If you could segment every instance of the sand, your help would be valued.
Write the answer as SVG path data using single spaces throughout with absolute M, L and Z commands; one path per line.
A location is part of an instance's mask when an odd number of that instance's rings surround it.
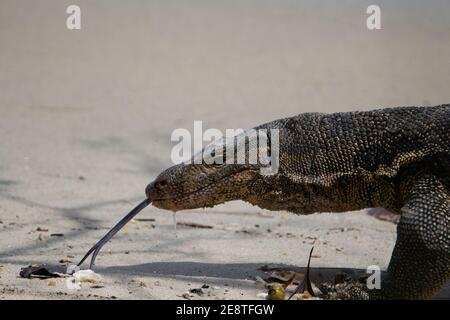
M 63 258 L 76 262 L 111 226 L 144 197 L 144 187 L 162 170 L 170 166 L 171 132 L 177 128 L 193 129 L 193 120 L 203 120 L 205 128 L 247 128 L 272 119 L 313 111 L 328 112 L 372 109 L 385 106 L 438 104 L 449 102 L 450 56 L 449 3 L 442 1 L 395 1 L 378 1 L 382 8 L 382 30 L 370 31 L 365 27 L 365 10 L 371 2 L 331 1 L 318 6 L 314 1 L 165 1 L 76 1 L 82 7 L 82 30 L 70 31 L 65 28 L 65 10 L 71 1 L 44 1 L 2 0 L 0 8 L 0 299 L 178 299 L 186 291 L 206 284 L 213 287 L 211 295 L 193 298 L 224 299 L 254 299 L 262 289 L 253 282 L 263 264 L 305 267 L 310 247 L 315 245 L 314 268 L 363 268 L 375 264 L 386 269 L 395 239 L 395 224 L 378 220 L 362 211 L 337 214 L 329 213 L 297 216 L 283 212 L 268 212 L 238 201 L 210 209 L 179 212 L 178 221 L 211 225 L 211 229 L 180 227 L 175 230 L 171 213 L 150 206 L 137 217 L 156 221 L 133 221 L 109 243 L 98 257 L 95 271 L 103 277 L 99 284 L 83 283 L 81 290 L 71 290 L 64 279 L 43 280 L 18 278 L 20 268 L 31 263 L 56 263 Z M 439 297 L 450 298 L 449 289 Z

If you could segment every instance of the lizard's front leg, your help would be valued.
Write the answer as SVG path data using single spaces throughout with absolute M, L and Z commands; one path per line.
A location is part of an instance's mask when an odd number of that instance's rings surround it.
M 450 241 L 449 237 L 450 225 L 450 197 L 448 186 L 434 176 L 427 175 L 418 178 L 409 191 L 406 202 L 401 211 L 401 218 L 397 228 L 397 239 L 388 269 L 387 277 L 383 279 L 381 289 L 372 295 L 375 298 L 400 299 L 424 299 L 433 297 L 441 287 L 445 285 L 450 278 Z

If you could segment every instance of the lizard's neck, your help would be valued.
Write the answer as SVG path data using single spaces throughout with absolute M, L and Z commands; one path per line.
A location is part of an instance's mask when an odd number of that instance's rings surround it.
M 277 178 L 265 183 L 265 189 L 260 188 L 255 192 L 250 194 L 245 200 L 264 209 L 289 211 L 298 214 L 309 214 L 319 212 L 340 212 L 358 210 L 373 207 L 381 207 L 390 208 L 394 200 L 386 196 L 392 193 L 388 190 L 392 187 L 387 183 L 380 189 L 380 181 L 376 182 L 367 180 L 356 176 L 354 177 L 345 177 L 337 179 L 332 183 L 328 185 L 322 183 L 300 182 L 294 182 L 290 179 L 281 177 Z

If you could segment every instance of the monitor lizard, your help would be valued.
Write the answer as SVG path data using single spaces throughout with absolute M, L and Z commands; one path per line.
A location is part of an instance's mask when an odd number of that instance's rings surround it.
M 173 211 L 214 206 L 232 200 L 243 200 L 265 209 L 278 211 L 283 210 L 299 214 L 308 214 L 318 212 L 340 212 L 375 207 L 382 207 L 401 216 L 397 228 L 397 238 L 388 268 L 386 277 L 382 279 L 381 288 L 370 292 L 370 298 L 405 299 L 431 298 L 450 278 L 449 226 L 450 221 L 450 104 L 431 107 L 401 107 L 362 111 L 326 114 L 322 113 L 305 113 L 292 117 L 277 120 L 255 127 L 256 130 L 267 129 L 270 150 L 272 143 L 270 129 L 279 129 L 278 172 L 271 175 L 262 175 L 258 164 L 215 163 L 209 164 L 182 163 L 168 168 L 146 187 L 146 194 L 156 207 Z

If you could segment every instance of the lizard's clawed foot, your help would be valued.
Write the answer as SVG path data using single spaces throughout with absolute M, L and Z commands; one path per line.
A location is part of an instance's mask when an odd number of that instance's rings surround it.
M 321 298 L 328 300 L 369 300 L 370 298 L 369 291 L 367 287 L 365 279 L 363 278 L 356 280 L 349 276 L 343 273 L 341 273 L 336 275 L 333 283 L 329 282 L 326 282 L 319 285 L 319 289 L 322 293 Z

